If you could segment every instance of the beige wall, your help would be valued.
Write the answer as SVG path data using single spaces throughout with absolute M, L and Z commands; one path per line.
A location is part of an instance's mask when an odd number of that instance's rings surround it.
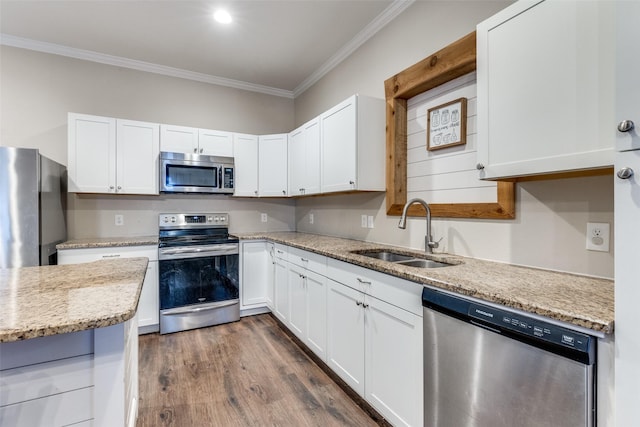
M 67 112 L 74 112 L 154 122 L 258 134 L 277 133 L 293 129 L 293 100 L 127 69 L 0 45 L 0 145 L 37 148 L 45 155 L 67 165 Z M 195 211 L 231 212 L 231 231 L 291 230 L 295 225 L 294 201 L 241 199 L 224 196 L 205 197 L 180 195 L 160 196 L 70 195 L 68 218 L 69 238 L 157 234 L 157 217 L 160 212 Z M 116 227 L 113 220 L 116 213 L 124 215 L 124 225 Z M 268 223 L 260 223 L 260 213 L 268 213 Z
M 442 238 L 440 250 L 462 255 L 504 262 L 603 277 L 613 277 L 613 240 L 610 253 L 586 251 L 586 221 L 613 223 L 613 177 L 606 176 L 522 183 L 517 184 L 516 220 L 471 220 L 433 219 L 433 235 L 436 240 Z M 477 24 L 512 2 L 456 1 L 418 1 L 320 81 L 296 99 L 296 125 L 301 124 L 354 92 L 384 98 L 383 81 L 474 30 Z M 398 217 L 387 217 L 385 194 L 362 194 L 301 199 L 296 204 L 296 230 L 346 237 L 415 248 L 424 249 L 425 219 L 410 219 L 406 230 L 397 229 Z M 360 228 L 362 214 L 375 216 L 375 229 Z M 314 213 L 314 225 L 309 223 L 309 213 Z

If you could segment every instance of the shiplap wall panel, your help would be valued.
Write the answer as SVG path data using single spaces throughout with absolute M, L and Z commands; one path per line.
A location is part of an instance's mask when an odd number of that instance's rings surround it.
M 477 160 L 477 111 L 476 76 L 475 72 L 449 82 L 408 100 L 407 121 L 407 194 L 409 198 L 419 197 L 424 199 L 429 203 L 480 203 L 496 201 L 496 183 L 479 180 L 476 168 Z M 461 97 L 467 98 L 467 140 L 465 145 L 430 151 L 426 149 L 427 110 Z

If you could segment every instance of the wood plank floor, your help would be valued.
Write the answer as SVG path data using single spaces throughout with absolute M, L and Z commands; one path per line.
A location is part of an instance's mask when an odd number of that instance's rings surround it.
M 139 353 L 140 393 L 138 427 L 156 426 L 377 426 L 377 424 L 284 333 L 269 314 L 241 318 L 239 322 L 165 335 L 153 334 L 140 336 Z

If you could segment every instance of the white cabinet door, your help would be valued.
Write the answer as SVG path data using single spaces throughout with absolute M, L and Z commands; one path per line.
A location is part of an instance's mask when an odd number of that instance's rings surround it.
M 276 134 L 274 135 L 265 135 L 259 136 L 258 149 L 258 172 L 259 196 L 286 197 L 288 193 L 287 152 L 287 146 L 288 134 Z
M 356 153 L 357 134 L 356 97 L 354 96 L 324 113 L 320 116 L 322 143 L 322 192 L 332 192 L 352 190 L 356 188 Z
M 616 95 L 615 123 L 619 124 L 625 120 L 631 120 L 635 126 L 631 131 L 616 132 L 616 149 L 620 151 L 640 149 L 640 119 L 639 115 L 640 85 L 638 85 L 637 77 L 640 72 L 640 55 L 638 55 L 638 40 L 640 40 L 640 27 L 638 23 L 640 19 L 640 1 L 617 1 L 616 6 L 616 83 L 615 97 Z
M 258 138 L 256 135 L 242 134 L 234 134 L 234 145 L 235 171 L 235 187 L 234 196 L 254 197 L 258 196 Z
M 149 261 L 138 306 L 138 324 L 140 333 L 152 332 L 156 332 L 159 324 L 159 289 L 158 266 L 158 261 Z
M 269 256 L 266 249 L 266 243 L 262 241 L 254 242 L 241 242 L 241 248 L 242 259 L 241 264 L 242 274 L 240 283 L 241 303 L 241 310 L 251 308 L 262 307 L 266 304 L 267 282 L 270 263 Z
M 365 302 L 366 325 L 365 330 L 365 399 L 393 425 L 414 426 L 422 426 L 423 390 L 423 353 L 422 342 L 423 327 L 422 318 L 414 314 L 374 298 L 366 297 Z
M 289 300 L 289 321 L 288 325 L 290 330 L 300 339 L 304 342 L 306 339 L 307 319 L 306 296 L 306 289 L 305 270 L 298 266 L 289 263 L 288 274 Z
M 637 424 L 638 388 L 640 381 L 640 365 L 638 361 L 638 352 L 640 348 L 640 337 L 637 328 L 640 318 L 636 303 L 640 298 L 640 288 L 637 281 L 640 276 L 640 264 L 638 260 L 638 242 L 640 242 L 640 161 L 640 90 L 637 79 L 640 74 L 640 58 L 637 53 L 637 44 L 640 39 L 640 2 L 620 1 L 616 3 L 616 28 L 617 32 L 616 49 L 616 118 L 611 127 L 615 127 L 623 120 L 632 120 L 635 124 L 635 128 L 627 132 L 617 132 L 616 148 L 621 151 L 616 152 L 614 172 L 619 173 L 626 167 L 633 171 L 633 175 L 625 179 L 614 176 L 615 251 L 615 422 L 620 426 Z
M 85 193 L 115 193 L 116 185 L 116 120 L 112 118 L 69 113 L 68 118 L 68 188 L 70 192 Z
M 364 345 L 364 315 L 363 304 L 364 294 L 329 279 L 327 286 L 327 311 L 332 314 L 327 318 L 327 365 L 361 396 L 364 396 L 364 379 L 365 368 L 364 353 L 365 349 Z
M 161 124 L 160 129 L 161 134 L 160 141 L 161 151 L 170 152 L 188 153 L 195 154 L 198 150 L 198 134 L 199 130 L 196 128 Z
M 117 161 L 116 171 L 117 173 L 116 192 L 120 194 L 158 194 L 159 146 L 159 125 L 155 123 L 149 123 L 117 119 L 116 145 Z
M 315 118 L 289 134 L 289 194 L 293 196 L 296 195 L 306 195 L 315 194 L 320 192 L 320 169 L 321 147 L 319 118 Z
M 546 1 L 536 2 L 517 2 L 477 26 L 478 130 L 478 160 L 481 178 L 494 179 L 607 167 L 613 165 L 613 151 L 611 123 L 613 118 L 613 26 L 613 9 L 615 2 L 575 1 Z
M 274 295 L 275 291 L 274 287 L 275 277 L 275 248 L 273 242 L 266 242 L 266 249 L 268 254 L 267 275 L 265 301 L 268 308 L 273 311 L 274 309 Z
M 307 270 L 305 274 L 306 306 L 306 322 L 305 343 L 321 360 L 326 361 L 327 331 L 327 278 L 320 274 Z
M 204 129 L 199 129 L 199 154 L 218 156 L 233 157 L 233 133 L 229 132 Z
M 288 324 L 289 312 L 288 272 L 288 266 L 286 261 L 276 257 L 274 267 L 275 271 L 274 276 L 274 313 L 278 319 L 286 325 Z

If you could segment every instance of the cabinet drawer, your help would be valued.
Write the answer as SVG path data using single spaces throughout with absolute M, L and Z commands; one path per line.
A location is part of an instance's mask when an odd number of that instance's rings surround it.
M 70 264 L 90 262 L 104 259 L 123 258 L 146 257 L 151 261 L 156 261 L 158 258 L 158 250 L 157 246 L 147 246 L 106 247 L 100 248 L 72 249 L 60 250 L 58 254 L 59 258 L 59 264 Z
M 93 417 L 93 387 L 88 387 L 16 404 L 0 407 L 0 419 L 2 425 L 18 427 L 55 426 L 75 425 L 80 423 L 90 421 Z
M 288 261 L 288 247 L 284 245 L 276 243 L 275 245 L 274 243 L 274 254 L 275 258 L 285 261 Z
M 73 390 L 93 386 L 92 366 L 92 354 L 78 357 L 69 358 L 1 371 L 0 385 L 2 390 L 0 394 L 0 406 L 11 405 L 26 401 L 45 397 Z
M 322 275 L 326 275 L 327 263 L 327 257 L 311 252 L 296 248 L 290 247 L 288 249 L 288 261 L 291 263 Z
M 406 280 L 337 260 L 328 257 L 327 264 L 327 277 L 354 289 L 360 291 L 422 317 L 422 303 L 421 297 L 423 286 L 418 283 Z

